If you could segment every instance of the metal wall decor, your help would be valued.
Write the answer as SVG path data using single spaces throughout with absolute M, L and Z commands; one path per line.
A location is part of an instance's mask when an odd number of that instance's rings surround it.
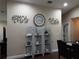
M 40 14 L 36 14 L 34 17 L 33 21 L 36 26 L 41 27 L 39 26 L 44 26 L 45 22 L 46 19 L 45 19 L 44 15 Z
M 48 21 L 52 24 L 58 24 L 59 22 L 60 21 L 56 18 L 49 18 Z
M 22 15 L 16 15 L 12 16 L 12 19 L 14 23 L 27 23 L 28 21 L 28 20 L 27 16 L 22 16 L 24 15 L 20 16 Z

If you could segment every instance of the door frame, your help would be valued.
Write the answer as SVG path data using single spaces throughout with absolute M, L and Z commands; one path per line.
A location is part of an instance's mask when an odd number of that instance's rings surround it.
M 74 41 L 74 37 L 73 39 L 74 36 L 73 35 L 74 28 L 72 24 L 72 21 L 76 19 L 79 19 L 79 17 L 73 17 L 75 18 L 71 18 L 71 29 L 70 27 L 71 31 L 71 37 L 72 41 Z

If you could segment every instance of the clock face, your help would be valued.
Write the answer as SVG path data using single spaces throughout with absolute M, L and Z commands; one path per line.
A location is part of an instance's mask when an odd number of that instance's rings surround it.
M 43 26 L 45 23 L 45 17 L 41 14 L 37 14 L 36 16 L 35 14 L 34 20 L 34 24 L 37 26 Z

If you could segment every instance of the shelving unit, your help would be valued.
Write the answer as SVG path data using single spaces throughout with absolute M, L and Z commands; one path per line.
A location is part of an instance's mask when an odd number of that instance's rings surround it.
M 49 32 L 44 30 L 47 30 L 43 28 L 39 28 L 34 27 L 32 28 L 28 28 L 33 30 L 26 31 L 28 32 L 26 35 L 26 44 L 25 45 L 26 49 L 26 53 L 28 56 L 32 56 L 34 59 L 34 56 L 38 54 L 42 54 L 44 56 L 45 53 L 51 53 L 51 49 L 50 36 L 48 33 Z
M 35 55 L 40 54 L 42 54 L 42 37 L 41 34 L 40 36 L 38 32 L 37 35 L 35 37 Z
M 26 51 L 26 52 L 28 56 L 32 55 L 32 34 L 28 34 L 26 35 L 27 41 L 25 45 Z
M 44 39 L 45 37 L 45 53 L 51 53 L 51 49 L 50 38 L 50 34 L 49 36 L 48 32 L 45 32 L 44 36 L 45 34 Z

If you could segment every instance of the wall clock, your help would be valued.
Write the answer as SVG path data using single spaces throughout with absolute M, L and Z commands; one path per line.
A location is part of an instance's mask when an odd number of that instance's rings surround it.
M 46 19 L 45 19 L 44 15 L 40 14 L 36 14 L 34 17 L 33 21 L 36 26 L 41 27 L 39 26 L 44 26 L 45 22 Z

